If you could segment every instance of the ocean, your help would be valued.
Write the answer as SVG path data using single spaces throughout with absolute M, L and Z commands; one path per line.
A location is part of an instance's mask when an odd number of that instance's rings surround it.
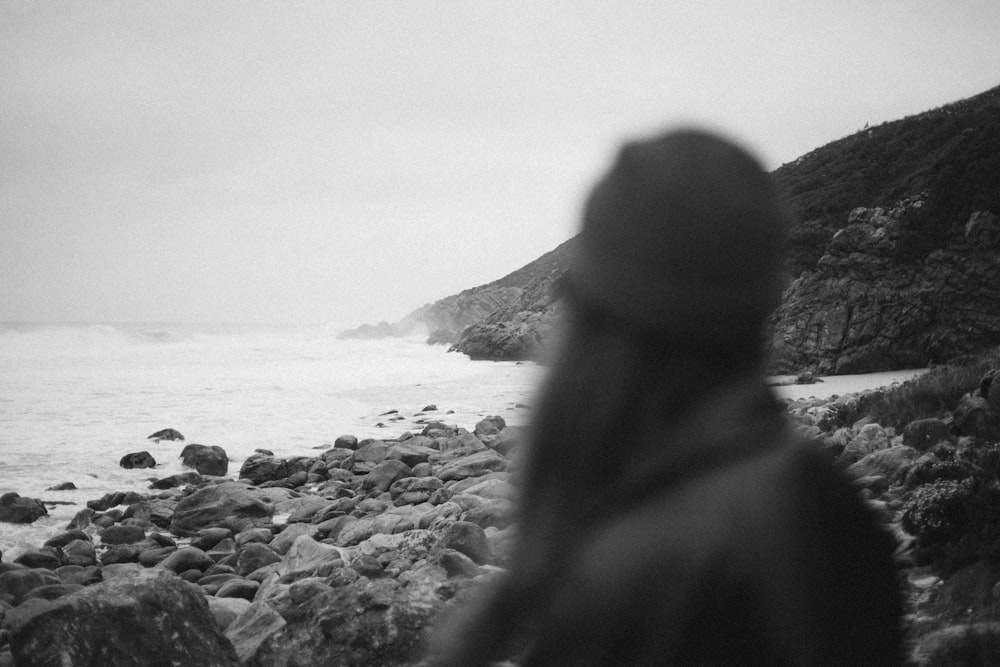
M 471 429 L 482 417 L 497 414 L 513 425 L 525 424 L 544 369 L 532 363 L 474 361 L 418 339 L 338 340 L 334 328 L 175 325 L 29 324 L 0 324 L 0 494 L 10 492 L 60 503 L 49 507 L 50 515 L 27 526 L 0 523 L 0 552 L 6 562 L 61 531 L 86 502 L 115 491 L 147 491 L 150 478 L 183 472 L 178 456 L 185 443 L 222 446 L 230 458 L 229 475 L 236 478 L 243 461 L 259 447 L 281 456 L 314 455 L 331 446 L 340 434 L 387 439 L 424 428 L 420 420 L 433 419 Z M 857 376 L 841 376 L 816 385 L 779 387 L 777 392 L 789 398 L 845 393 L 904 380 L 920 370 Z M 158 463 L 154 469 L 124 470 L 118 463 L 126 453 L 149 451 Z M 185 442 L 151 442 L 146 436 L 165 428 L 173 428 L 185 435 Z M 62 482 L 74 482 L 76 491 L 48 491 Z
M 27 526 L 0 523 L 0 552 L 6 561 L 64 529 L 70 518 L 89 501 L 112 491 L 147 491 L 150 478 L 182 472 L 178 454 L 186 443 L 222 446 L 230 457 L 229 476 L 237 477 L 242 462 L 258 448 L 269 449 L 279 456 L 313 455 L 331 446 L 338 435 L 390 438 L 423 428 L 420 419 L 435 419 L 471 429 L 483 417 L 496 414 L 515 425 L 524 424 L 543 369 L 531 363 L 473 361 L 417 339 L 337 340 L 337 329 L 239 326 L 56 324 L 5 324 L 0 324 L 0 491 L 62 503 L 49 507 L 50 516 Z M 146 450 L 158 461 L 155 469 L 125 470 L 118 465 L 122 455 Z M 152 442 L 146 437 L 163 428 L 173 428 L 185 435 L 185 442 Z M 47 491 L 62 482 L 74 482 L 76 491 Z

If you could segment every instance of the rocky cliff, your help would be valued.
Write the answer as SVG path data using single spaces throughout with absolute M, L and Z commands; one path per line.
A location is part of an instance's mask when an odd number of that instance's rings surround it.
M 849 214 L 848 224 L 833 236 L 813 270 L 802 273 L 786 291 L 782 303 L 772 319 L 771 357 L 774 372 L 811 372 L 826 374 L 854 373 L 919 367 L 986 350 L 1000 344 L 1000 217 L 987 212 L 973 212 L 959 234 L 917 261 L 906 257 L 923 220 L 924 195 L 908 198 L 891 208 L 857 208 Z
M 945 360 L 1000 343 L 1000 252 L 996 219 L 1000 211 L 1000 90 L 1000 86 L 973 97 L 896 121 L 865 129 L 815 150 L 776 170 L 773 175 L 789 206 L 793 221 L 787 253 L 789 287 L 772 321 L 774 372 L 840 373 L 891 370 Z M 455 342 L 451 349 L 482 359 L 519 359 L 535 357 L 544 349 L 559 313 L 553 286 L 567 266 L 573 240 L 499 280 L 426 305 L 397 324 L 344 332 L 346 337 L 366 333 L 401 334 L 425 325 L 436 342 Z
M 452 344 L 451 349 L 465 353 L 474 358 L 518 360 L 532 358 L 543 348 L 556 316 L 554 284 L 567 267 L 575 240 L 571 239 L 519 269 L 491 283 L 471 288 L 423 306 L 395 324 L 364 325 L 341 333 L 340 338 L 365 338 L 409 335 L 424 328 L 429 334 L 429 343 Z

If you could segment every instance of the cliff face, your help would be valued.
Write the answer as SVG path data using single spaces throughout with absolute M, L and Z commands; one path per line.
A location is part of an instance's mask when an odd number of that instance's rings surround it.
M 575 241 L 571 239 L 519 269 L 493 282 L 468 289 L 418 308 L 396 324 L 363 325 L 340 334 L 340 338 L 365 338 L 407 335 L 424 328 L 430 333 L 429 343 L 452 344 L 452 350 L 463 352 L 474 358 L 517 360 L 533 358 L 543 349 L 556 316 L 554 309 L 555 301 L 553 284 L 567 268 Z
M 848 224 L 833 236 L 814 270 L 805 272 L 791 284 L 772 320 L 771 356 L 774 373 L 797 373 L 805 370 L 825 374 L 855 373 L 918 367 L 982 351 L 1000 344 L 1000 217 L 986 212 L 974 212 L 957 235 L 916 262 L 908 258 L 909 246 L 914 243 L 926 203 L 922 195 L 906 199 L 887 211 L 881 208 L 858 208 L 850 214 Z

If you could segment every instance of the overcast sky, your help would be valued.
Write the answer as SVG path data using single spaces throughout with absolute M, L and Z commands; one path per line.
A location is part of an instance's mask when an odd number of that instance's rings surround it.
M 583 196 L 621 141 L 682 123 L 707 124 L 742 140 L 771 168 L 864 127 L 932 108 L 1000 85 L 1000 2 L 993 0 L 817 0 L 534 2 L 73 2 L 0 3 L 0 320 L 285 323 L 352 325 L 399 318 L 426 302 L 502 277 L 575 234 Z

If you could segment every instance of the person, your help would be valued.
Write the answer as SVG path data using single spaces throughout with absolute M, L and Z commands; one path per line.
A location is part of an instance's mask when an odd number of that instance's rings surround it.
M 436 639 L 433 664 L 469 667 L 511 657 L 525 667 L 569 665 L 889 665 L 902 660 L 901 603 L 891 537 L 876 521 L 851 483 L 813 445 L 799 440 L 764 379 L 763 336 L 767 317 L 780 300 L 782 248 L 787 219 L 769 176 L 745 150 L 709 132 L 684 129 L 623 146 L 613 167 L 590 194 L 572 267 L 565 279 L 566 331 L 539 401 L 523 472 L 518 539 L 506 576 L 472 608 L 463 608 Z

